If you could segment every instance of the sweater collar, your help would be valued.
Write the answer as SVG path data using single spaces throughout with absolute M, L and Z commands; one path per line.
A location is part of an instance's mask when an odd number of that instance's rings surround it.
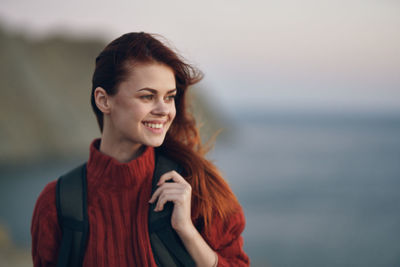
M 101 139 L 96 139 L 91 143 L 90 150 L 90 154 L 87 166 L 87 175 L 88 183 L 92 186 L 99 186 L 115 190 L 129 188 L 133 186 L 142 184 L 145 180 L 152 179 L 154 168 L 154 147 L 146 147 L 143 153 L 138 157 L 126 163 L 120 163 L 115 159 L 103 153 L 99 150 Z

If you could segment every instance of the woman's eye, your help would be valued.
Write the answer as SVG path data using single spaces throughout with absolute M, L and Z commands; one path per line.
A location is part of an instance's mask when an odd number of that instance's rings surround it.
M 152 100 L 154 96 L 152 95 L 144 95 L 139 97 L 142 99 L 147 100 Z
M 170 95 L 165 98 L 169 101 L 170 101 L 174 100 L 176 96 L 177 95 Z

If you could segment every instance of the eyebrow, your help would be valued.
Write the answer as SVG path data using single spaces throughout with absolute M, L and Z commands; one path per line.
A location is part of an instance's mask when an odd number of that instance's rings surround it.
M 152 93 L 157 94 L 158 92 L 158 90 L 152 88 L 144 87 L 146 88 L 139 89 L 138 92 L 143 91 L 150 91 Z M 166 93 L 169 94 L 176 92 L 178 90 L 175 88 L 170 90 Z

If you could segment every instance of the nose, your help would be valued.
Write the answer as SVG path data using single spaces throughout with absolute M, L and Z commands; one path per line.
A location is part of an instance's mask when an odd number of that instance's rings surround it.
M 170 106 L 171 105 L 167 103 L 162 99 L 161 99 L 157 101 L 152 111 L 153 114 L 155 115 L 159 115 L 164 116 L 168 114 L 169 112 Z

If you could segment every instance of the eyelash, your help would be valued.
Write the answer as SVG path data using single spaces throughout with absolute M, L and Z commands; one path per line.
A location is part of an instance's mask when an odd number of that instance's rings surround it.
M 139 97 L 142 99 L 147 100 L 152 100 L 154 96 L 155 95 L 144 95 Z
M 152 100 L 154 97 L 154 95 L 150 94 L 152 95 L 146 95 L 140 96 L 141 99 L 148 100 Z M 172 95 L 170 95 L 165 98 L 168 100 L 174 100 L 176 96 L 176 94 Z
M 170 100 L 174 100 L 176 98 L 176 94 L 172 95 L 167 96 L 167 99 Z

